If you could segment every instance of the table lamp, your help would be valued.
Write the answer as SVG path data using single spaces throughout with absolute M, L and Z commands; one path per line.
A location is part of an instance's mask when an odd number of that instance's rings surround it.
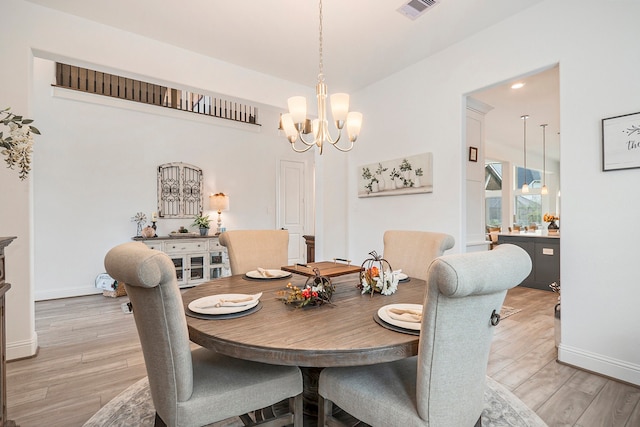
M 221 212 L 229 210 L 229 197 L 221 192 L 209 196 L 210 205 L 210 209 L 217 211 L 218 215 L 216 236 L 220 234 L 222 230 Z

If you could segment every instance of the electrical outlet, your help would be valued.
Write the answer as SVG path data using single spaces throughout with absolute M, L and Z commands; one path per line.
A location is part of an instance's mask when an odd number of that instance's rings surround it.
M 132 304 L 129 302 L 121 304 L 121 308 L 123 312 L 127 314 L 131 314 L 133 310 L 132 309 Z

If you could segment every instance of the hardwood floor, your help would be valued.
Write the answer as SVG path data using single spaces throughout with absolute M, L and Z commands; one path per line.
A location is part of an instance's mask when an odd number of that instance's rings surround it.
M 36 327 L 40 348 L 36 358 L 8 362 L 7 370 L 8 416 L 21 427 L 67 427 L 80 426 L 113 397 L 146 375 L 143 359 L 132 314 L 121 311 L 121 304 L 128 301 L 126 297 L 111 298 L 96 295 L 74 298 L 36 302 Z M 508 292 L 505 305 L 523 310 L 503 320 L 496 328 L 488 369 L 489 375 L 505 386 L 539 414 L 551 426 L 605 427 L 609 426 L 640 427 L 640 388 L 631 386 L 556 363 L 553 310 L 558 295 L 548 292 L 525 288 L 516 288 Z

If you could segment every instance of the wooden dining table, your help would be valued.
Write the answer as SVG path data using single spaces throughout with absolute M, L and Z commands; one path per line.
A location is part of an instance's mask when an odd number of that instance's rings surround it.
M 284 303 L 276 293 L 285 289 L 288 282 L 300 287 L 305 285 L 306 277 L 294 274 L 289 277 L 273 280 L 251 279 L 243 275 L 220 278 L 199 285 L 184 292 L 183 299 L 186 312 L 190 302 L 202 297 L 219 294 L 253 294 L 262 292 L 258 311 L 242 317 L 209 320 L 186 315 L 190 339 L 201 346 L 232 357 L 273 364 L 320 368 L 325 367 L 364 365 L 388 362 L 416 355 L 418 350 L 418 336 L 387 329 L 376 322 L 373 317 L 379 308 L 388 304 L 403 303 L 422 304 L 426 288 L 424 280 L 413 278 L 399 284 L 397 292 L 389 296 L 364 294 L 356 286 L 359 279 L 359 274 L 346 275 L 332 279 L 335 289 L 331 303 L 320 306 L 298 308 Z
M 388 362 L 417 355 L 419 336 L 391 330 L 380 325 L 374 318 L 380 307 L 390 304 L 402 303 L 423 304 L 426 287 L 425 281 L 415 278 L 399 283 L 397 292 L 389 296 L 364 294 L 357 287 L 359 274 L 342 275 L 331 279 L 335 287 L 331 303 L 318 306 L 298 308 L 285 304 L 277 293 L 286 289 L 288 283 L 301 287 L 311 278 L 296 274 L 280 279 L 254 279 L 241 275 L 220 278 L 199 285 L 184 292 L 183 298 L 190 340 L 201 346 L 232 357 L 271 364 L 299 366 L 302 371 L 304 387 L 303 393 L 305 425 L 316 426 L 318 396 L 317 389 L 320 371 L 325 367 L 367 365 Z M 258 310 L 240 318 L 204 319 L 189 316 L 188 304 L 198 298 L 220 294 L 255 294 L 262 291 Z

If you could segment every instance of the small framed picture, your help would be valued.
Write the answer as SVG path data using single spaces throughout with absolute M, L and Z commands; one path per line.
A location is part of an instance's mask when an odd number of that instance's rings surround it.
M 469 147 L 468 160 L 472 162 L 477 162 L 478 160 L 478 148 L 476 147 L 471 146 Z
M 623 169 L 640 168 L 640 112 L 602 119 L 602 147 L 603 171 L 607 171 Z

